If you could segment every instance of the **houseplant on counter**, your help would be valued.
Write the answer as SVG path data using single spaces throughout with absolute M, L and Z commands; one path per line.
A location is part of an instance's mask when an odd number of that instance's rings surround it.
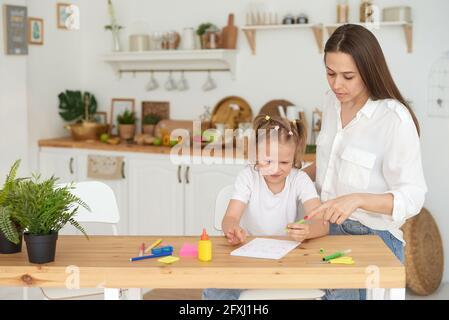
M 100 136 L 108 131 L 108 125 L 95 122 L 94 114 L 97 112 L 97 102 L 95 96 L 88 92 L 66 90 L 58 95 L 60 115 L 66 122 L 75 122 L 72 124 L 65 127 L 71 132 L 73 140 L 98 140 Z
M 22 231 L 18 222 L 9 207 L 9 201 L 10 195 L 15 186 L 20 180 L 15 179 L 17 171 L 20 165 L 20 160 L 18 160 L 12 166 L 4 184 L 2 189 L 0 191 L 0 254 L 12 254 L 21 252 L 22 246 Z
M 122 140 L 129 140 L 133 139 L 135 134 L 136 128 L 136 116 L 134 111 L 125 110 L 123 113 L 117 116 L 119 135 Z
M 143 129 L 143 133 L 148 134 L 152 136 L 154 135 L 154 130 L 156 125 L 161 121 L 161 117 L 159 115 L 155 114 L 147 114 L 143 119 L 143 123 L 142 127 Z
M 25 230 L 24 237 L 27 247 L 29 262 L 39 264 L 52 262 L 55 258 L 56 246 L 59 231 L 68 223 L 72 225 L 87 237 L 88 237 L 84 229 L 74 218 L 80 206 L 90 211 L 89 207 L 80 199 L 70 192 L 74 188 L 73 184 L 65 185 L 57 185 L 57 178 L 53 177 L 42 181 L 39 175 L 34 175 L 32 178 L 18 182 L 13 189 L 9 197 L 9 207 L 12 213 L 19 223 L 20 227 Z

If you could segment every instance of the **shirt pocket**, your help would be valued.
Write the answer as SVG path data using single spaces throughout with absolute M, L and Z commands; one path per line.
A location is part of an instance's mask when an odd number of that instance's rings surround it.
M 371 173 L 375 163 L 376 159 L 376 155 L 372 153 L 353 147 L 349 146 L 346 147 L 341 156 L 341 165 L 338 177 L 340 182 L 351 187 L 362 190 L 367 189 L 369 185 Z

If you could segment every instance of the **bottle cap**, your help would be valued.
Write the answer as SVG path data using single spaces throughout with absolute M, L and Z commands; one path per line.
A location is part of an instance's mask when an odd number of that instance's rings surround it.
M 209 240 L 209 237 L 205 228 L 204 227 L 203 232 L 201 238 L 202 241 L 206 241 Z

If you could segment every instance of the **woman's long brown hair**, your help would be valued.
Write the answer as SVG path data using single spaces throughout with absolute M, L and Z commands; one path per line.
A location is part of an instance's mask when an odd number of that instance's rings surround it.
M 346 24 L 336 29 L 327 42 L 325 48 L 325 60 L 327 53 L 338 52 L 349 54 L 354 60 L 361 76 L 372 100 L 389 99 L 394 99 L 400 102 L 407 108 L 411 115 L 419 136 L 420 132 L 420 127 L 415 114 L 400 92 L 392 77 L 380 45 L 374 34 L 362 26 L 351 24 Z

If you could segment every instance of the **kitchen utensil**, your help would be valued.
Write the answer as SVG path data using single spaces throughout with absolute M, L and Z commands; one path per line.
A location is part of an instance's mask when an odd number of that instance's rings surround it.
M 412 10 L 410 6 L 398 6 L 394 7 L 388 7 L 383 9 L 383 21 L 388 22 L 412 22 Z
M 129 39 L 129 43 L 130 51 L 135 52 L 149 51 L 150 49 L 150 39 L 149 35 L 143 34 L 137 34 L 135 35 L 130 35 Z
M 212 79 L 211 73 L 212 72 L 208 71 L 208 76 L 205 83 L 202 88 L 204 92 L 205 91 L 211 91 L 217 88 L 217 85 L 213 78 Z
M 227 127 L 231 129 L 235 129 L 238 127 L 238 123 L 243 122 L 252 122 L 253 117 L 253 113 L 249 104 L 243 99 L 239 97 L 235 96 L 231 96 L 225 98 L 218 102 L 214 109 L 212 113 L 212 125 L 215 125 L 217 123 L 223 123 L 227 124 Z
M 228 25 L 222 29 L 222 48 L 225 49 L 236 49 L 237 40 L 238 36 L 238 29 L 234 24 L 234 14 L 229 14 L 228 19 Z
M 182 38 L 182 49 L 185 50 L 194 50 L 195 48 L 195 32 L 193 28 L 184 28 Z
M 146 88 L 147 91 L 151 91 L 155 90 L 159 88 L 159 84 L 155 78 L 154 76 L 154 72 L 152 70 L 150 80 L 147 85 Z
M 174 80 L 172 75 L 172 71 L 170 71 L 169 74 L 169 76 L 165 84 L 165 88 L 167 91 L 171 91 L 176 90 L 177 86 Z
M 276 116 L 280 117 L 281 115 L 278 108 L 280 106 L 285 108 L 285 107 L 294 105 L 295 104 L 287 100 L 279 99 L 275 99 L 277 100 L 272 100 L 266 103 L 261 109 L 259 113 L 259 115 L 264 114 L 262 115 Z

